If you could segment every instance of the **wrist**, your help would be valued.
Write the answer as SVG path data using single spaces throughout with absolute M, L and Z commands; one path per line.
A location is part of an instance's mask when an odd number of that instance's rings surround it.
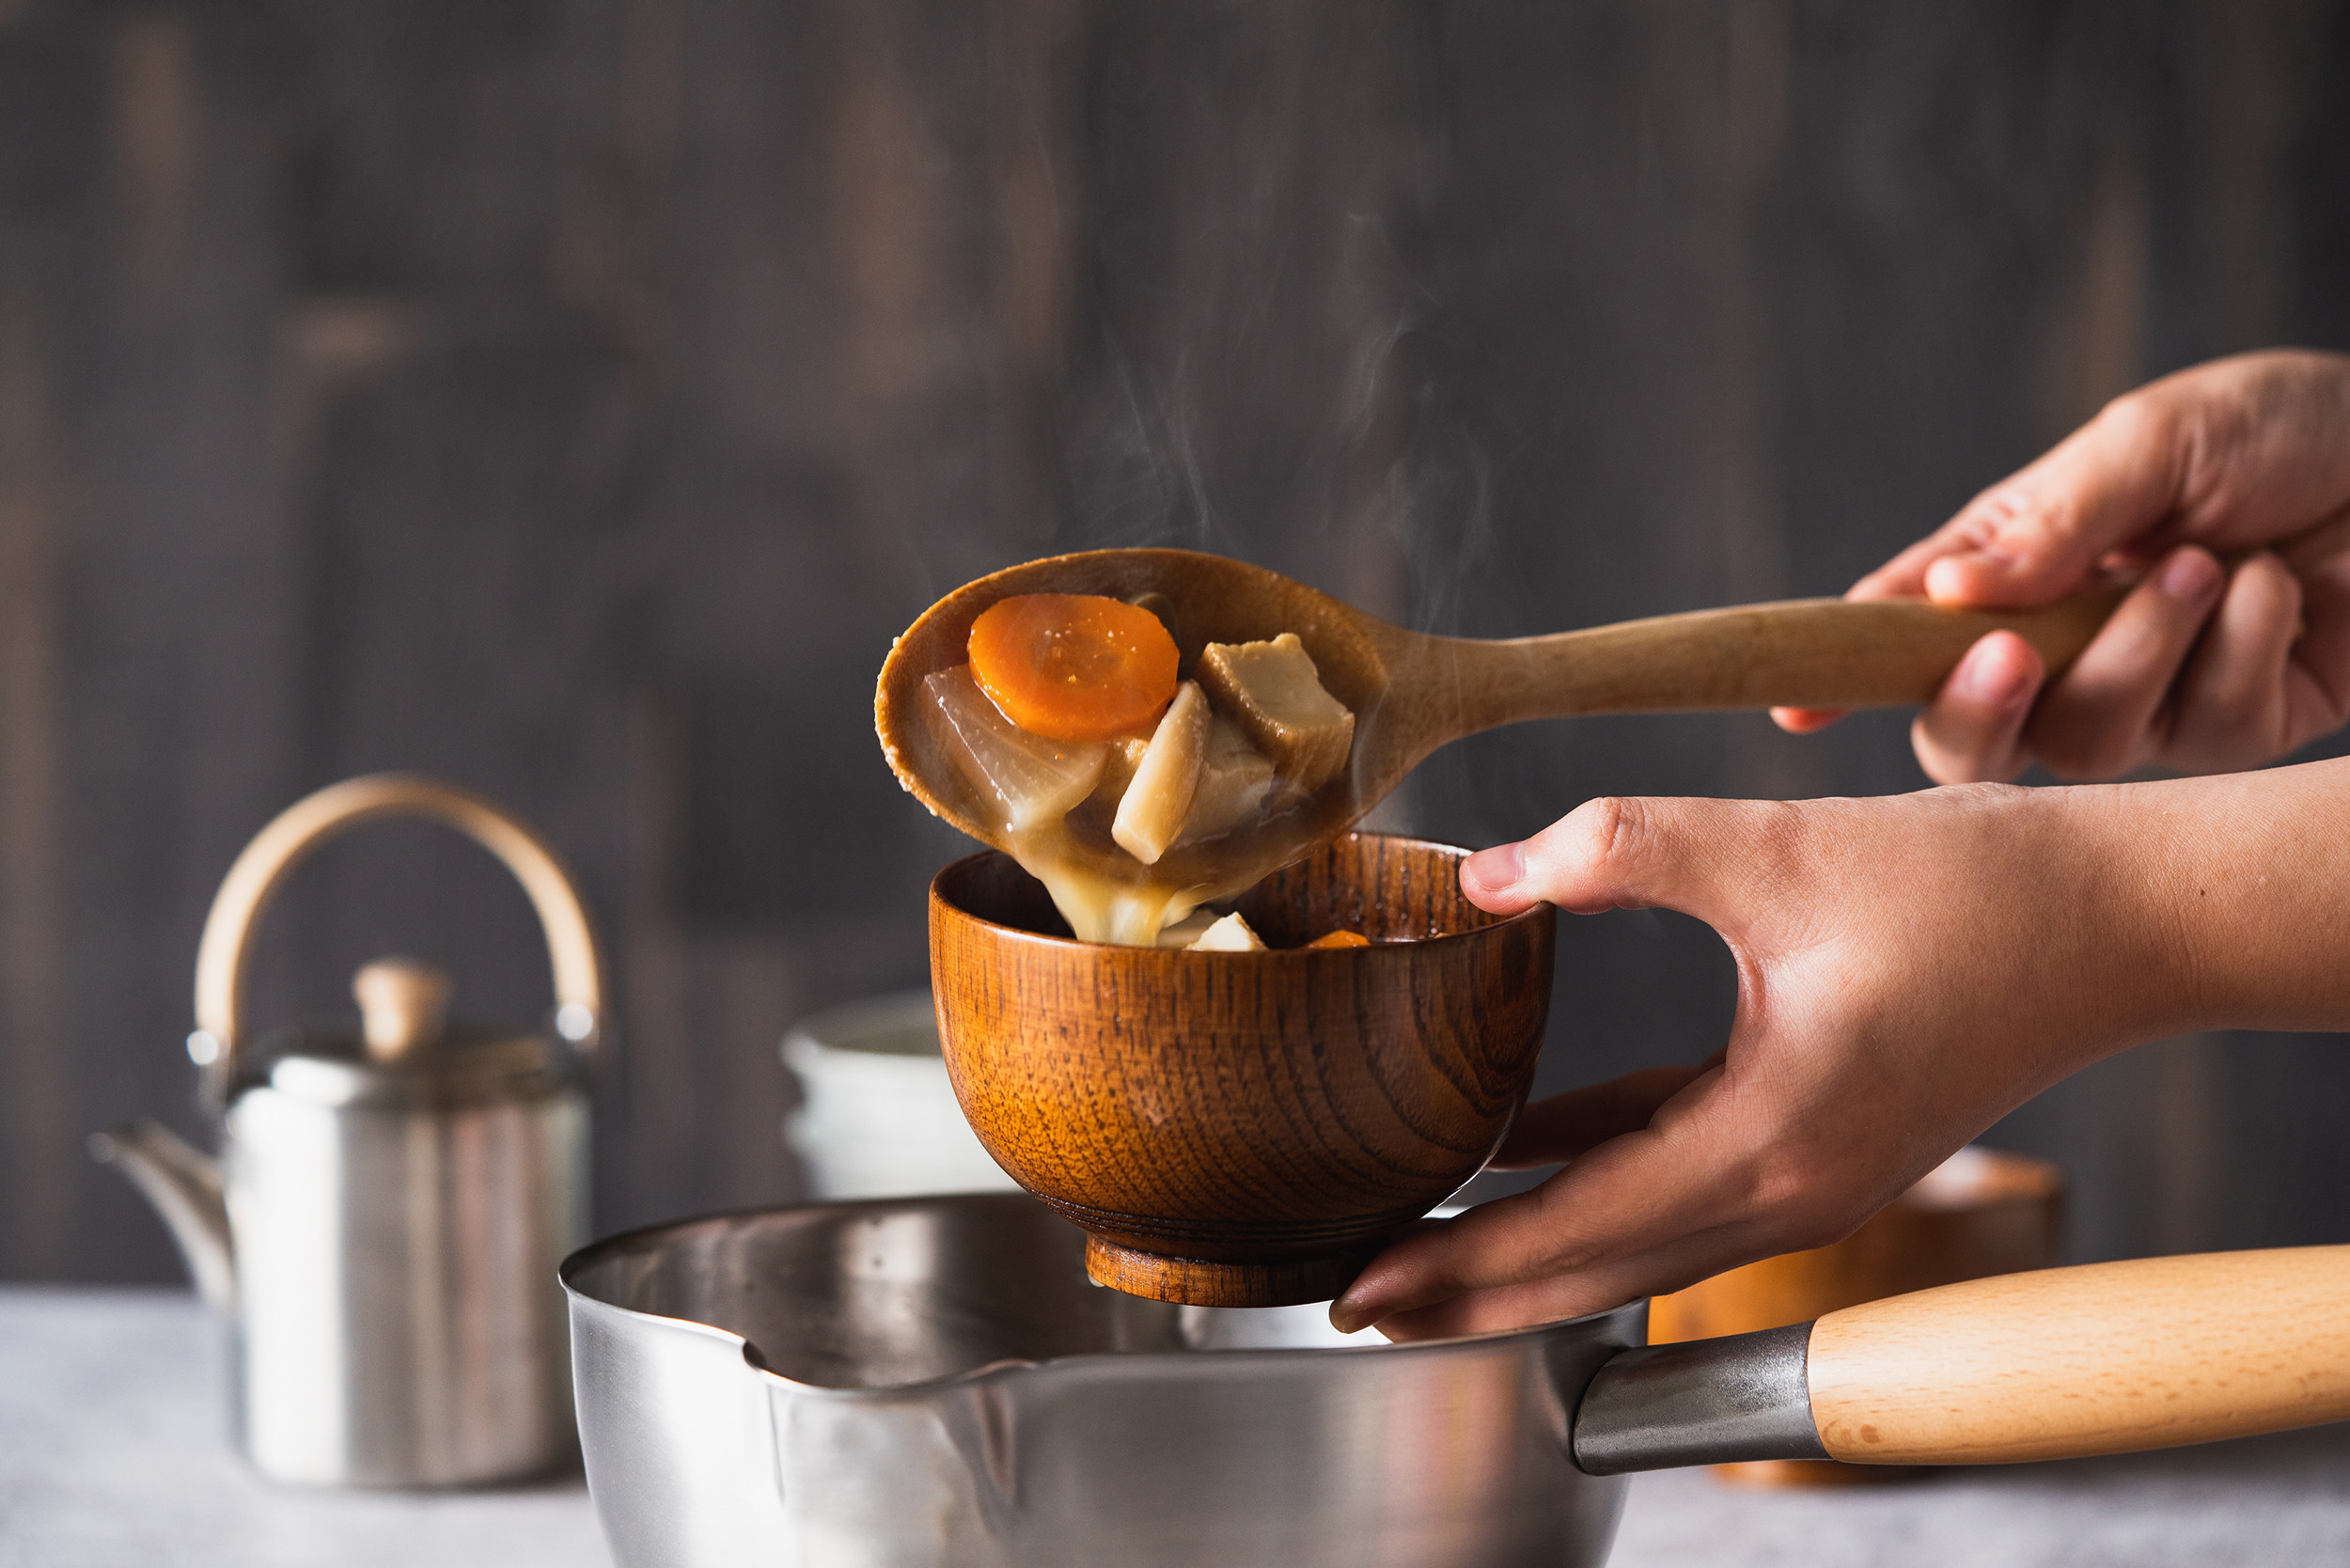
M 2202 1020 L 2210 1010 L 2200 944 L 2183 922 L 2173 886 L 2183 871 L 2171 834 L 2151 820 L 2145 784 L 2046 787 L 2024 792 L 2034 830 L 2024 837 L 2024 852 L 2038 870 L 2047 917 L 2033 934 L 2035 963 L 2058 983 L 2041 995 L 2050 1006 L 2048 1023 L 2067 1047 L 2062 1071 L 2073 1072 L 2124 1047 L 2208 1027 Z
M 2219 1028 L 2327 1029 L 2350 1026 L 2350 855 L 2326 828 L 2350 808 L 2350 762 L 2337 761 L 2260 772 L 2068 791 L 2108 873 L 2117 949 L 2129 964 L 2115 976 L 2131 1041 Z

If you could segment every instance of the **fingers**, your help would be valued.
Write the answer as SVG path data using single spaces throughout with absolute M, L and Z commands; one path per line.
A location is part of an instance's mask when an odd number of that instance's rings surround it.
M 2055 774 L 2069 779 L 2112 777 L 2158 754 L 2169 740 L 2165 698 L 2223 590 L 2226 576 L 2211 554 L 2191 545 L 2173 552 L 2124 601 L 2089 646 L 2042 698 L 2026 730 L 2026 741 Z
M 1480 1206 L 1444 1225 L 1408 1236 L 1375 1259 L 1330 1309 L 1333 1323 L 1348 1332 L 1376 1322 L 1392 1339 L 1474 1332 L 1602 1309 L 1643 1294 L 1674 1288 L 1761 1255 L 1827 1240 L 1872 1209 L 1872 1192 L 1833 1214 L 1823 1214 L 1814 1162 L 1786 1160 L 1774 1119 L 1754 1115 L 1750 1092 L 1732 1091 L 1725 1068 L 1708 1068 L 1668 1102 L 1647 1127 L 1602 1143 L 1534 1191 Z
M 1991 498 L 1997 492 L 1986 492 L 1934 533 L 1907 547 L 1887 563 L 1860 578 L 1846 594 L 1847 599 L 1867 600 L 1927 597 L 1925 575 L 1934 560 L 1978 548 L 1990 538 Z
M 2319 674 L 2325 641 L 2303 649 L 2303 587 L 2282 561 L 2266 552 L 2248 558 L 2230 575 L 2206 551 L 2186 546 L 2164 558 L 2035 709 L 2042 670 L 2036 653 L 2007 633 L 1980 641 L 1912 728 L 1920 766 L 1939 783 L 2013 779 L 2038 755 L 2061 777 L 2110 778 L 2151 760 L 2206 772 L 2257 766 L 2337 726 L 2350 708 L 2350 657 L 2333 681 Z
M 2277 756 L 2350 716 L 2350 582 L 2333 580 L 2350 537 L 2350 445 L 2340 436 L 2350 409 L 2350 356 L 2274 350 L 2193 367 L 2121 398 L 2042 458 L 1975 498 L 1948 523 L 1858 582 L 1849 597 L 1923 596 L 1944 604 L 2030 605 L 2060 596 L 2100 565 L 2158 581 L 2174 572 L 2167 606 L 2151 590 L 2132 602 L 2075 667 L 2044 694 L 2016 740 L 2008 733 L 2011 713 L 1952 700 L 1929 710 L 1913 734 L 1920 759 L 1938 780 L 2003 776 L 2021 767 L 2034 749 L 2064 777 L 2107 776 L 2153 758 L 2195 766 L 2240 766 Z M 2303 634 L 2280 655 L 2274 625 L 2255 626 L 2254 611 L 2276 606 L 2281 584 L 2265 565 L 2227 591 L 2226 612 L 2180 683 L 2202 621 L 2222 604 L 2219 573 L 2176 549 L 2189 542 L 2222 556 L 2274 545 L 2301 586 Z M 1832 722 L 1832 714 L 1785 710 L 1774 716 L 1798 734 Z M 1986 666 L 1975 675 L 2014 674 Z
M 2290 540 L 2350 499 L 2350 445 L 2341 441 L 2342 419 L 2350 408 L 2350 360 L 2339 355 L 2274 352 L 2217 361 L 2172 375 L 2117 400 L 2047 454 L 1971 501 L 1948 525 L 1861 581 L 1865 588 L 1965 604 L 2034 604 L 2058 597 L 2108 556 L 2139 569 L 2173 544 L 2190 540 L 2224 553 Z
M 1529 839 L 1482 850 L 1464 862 L 1460 875 L 1464 894 L 1480 908 L 1507 916 L 1544 901 L 1574 913 L 1663 906 L 1712 920 L 1717 868 L 1743 863 L 1761 827 L 1771 803 L 1652 798 L 1602 797 L 1588 802 Z
M 2329 525 L 2320 529 L 2308 552 L 2280 551 L 2300 589 L 2303 629 L 2292 647 L 2287 676 L 2294 730 L 2301 738 L 2330 731 L 2350 720 L 2350 507 L 2345 507 Z M 2335 546 L 2331 554 L 2323 553 L 2326 544 Z
M 2021 735 L 2044 675 L 2044 663 L 2030 644 L 2013 633 L 1997 632 L 1979 640 L 1944 682 L 1936 697 L 1912 724 L 1913 747 L 1923 770 L 1938 783 L 2007 782 L 2022 772 L 2032 760 Z
M 1975 497 L 1935 534 L 1914 544 L 1856 585 L 1854 597 L 1928 597 L 1944 604 L 2023 605 L 2045 603 L 2073 588 L 2107 553 L 2134 544 L 2171 517 L 2186 489 L 2197 446 L 2196 395 L 2175 384 L 2158 384 L 2117 400 L 2036 462 Z
M 2191 450 L 2176 399 L 2140 394 L 2118 400 L 2033 464 L 1978 497 L 1933 539 L 1904 554 L 1871 578 L 1912 582 L 1935 602 L 1957 604 L 2033 604 L 2046 602 L 2076 587 L 2101 557 L 2154 528 L 2170 515 L 2181 493 Z
M 2226 771 L 2263 762 L 2315 734 L 2327 713 L 2311 713 L 2307 728 L 2298 723 L 2289 668 L 2302 608 L 2302 588 L 2276 556 L 2262 552 L 2241 564 L 2232 576 L 2205 635 L 2181 683 L 2168 760 L 2205 771 Z
M 1596 1309 L 1628 1297 L 1626 1275 L 1651 1248 L 1650 1237 L 1683 1237 L 1747 1214 L 1749 1197 L 1728 1172 L 1740 1162 L 1720 1157 L 1700 1161 L 1674 1130 L 1642 1130 L 1604 1144 L 1534 1191 L 1479 1206 L 1444 1226 L 1408 1236 L 1374 1259 L 1330 1309 L 1333 1323 L 1345 1332 L 1473 1293 L 1543 1281 L 1554 1300 L 1562 1277 L 1577 1277 L 1566 1292 L 1567 1311 Z
M 1844 711 L 1778 707 L 1769 710 L 1771 718 L 1781 729 L 1794 734 L 1810 734 L 1827 727 L 1844 716 Z
M 1459 1337 L 1574 1318 L 1642 1297 L 1668 1294 L 1784 1248 L 1767 1239 L 1767 1230 L 1759 1224 L 1745 1224 L 1676 1239 L 1651 1250 L 1581 1273 L 1551 1277 L 1475 1291 L 1375 1320 L 1384 1336 L 1396 1342 Z
M 1719 1058 L 1701 1065 L 1651 1069 L 1546 1099 L 1526 1107 L 1491 1162 L 1494 1168 L 1517 1168 L 1568 1161 L 1616 1137 L 1648 1127 L 1656 1110 L 1713 1066 L 1719 1065 Z

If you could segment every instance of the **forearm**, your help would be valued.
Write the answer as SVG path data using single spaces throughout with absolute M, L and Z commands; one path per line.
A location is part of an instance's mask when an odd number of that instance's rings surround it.
M 2142 980 L 2157 996 L 2166 1033 L 2217 1028 L 2350 1030 L 2350 759 L 2248 773 L 2072 791 L 2123 872 L 2119 878 L 2138 940 L 2157 968 Z

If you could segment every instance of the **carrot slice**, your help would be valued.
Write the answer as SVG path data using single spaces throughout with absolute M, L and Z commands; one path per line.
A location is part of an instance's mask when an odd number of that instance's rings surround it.
M 972 626 L 967 647 L 973 677 L 1006 717 L 1025 730 L 1048 739 L 1073 742 L 1103 741 L 1146 729 L 1174 697 L 1178 683 L 1179 651 L 1162 622 L 1149 611 L 1104 596 L 1041 594 L 1009 597 L 983 610 Z
M 1305 945 L 1309 949 L 1347 949 L 1371 946 L 1369 937 L 1351 930 L 1336 929 Z

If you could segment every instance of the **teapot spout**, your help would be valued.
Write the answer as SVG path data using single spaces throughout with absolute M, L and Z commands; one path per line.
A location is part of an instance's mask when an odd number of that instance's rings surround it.
M 118 1167 L 149 1201 L 170 1231 L 203 1300 L 224 1314 L 234 1310 L 235 1292 L 233 1255 L 221 1170 L 218 1163 L 150 1118 L 89 1137 L 88 1148 L 95 1160 Z

